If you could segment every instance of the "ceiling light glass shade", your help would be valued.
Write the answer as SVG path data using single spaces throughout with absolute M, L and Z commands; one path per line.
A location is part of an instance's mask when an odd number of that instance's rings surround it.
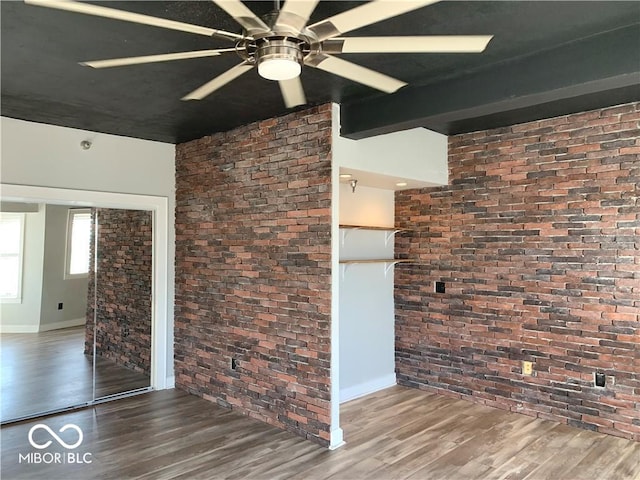
M 291 79 L 300 75 L 301 71 L 301 64 L 294 60 L 283 58 L 274 58 L 272 59 L 263 59 L 258 65 L 258 72 L 260 76 L 266 79 L 278 81 Z
M 298 44 L 286 39 L 272 39 L 258 45 L 256 53 L 256 57 L 259 75 L 266 79 L 278 81 L 291 79 L 299 76 L 301 72 L 302 60 L 302 53 Z

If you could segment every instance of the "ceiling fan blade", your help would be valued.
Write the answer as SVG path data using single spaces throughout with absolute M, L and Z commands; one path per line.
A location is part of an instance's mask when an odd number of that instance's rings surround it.
M 280 88 L 285 104 L 287 108 L 292 108 L 299 105 L 307 104 L 300 77 L 296 77 L 288 80 L 279 81 Z
M 235 52 L 235 48 L 228 48 L 230 49 L 202 50 L 164 54 L 121 58 L 80 62 L 81 65 L 98 69 L 133 65 L 177 60 L 217 56 L 229 52 Z
M 320 41 L 390 18 L 437 2 L 439 0 L 375 0 L 333 16 L 309 26 L 309 29 L 315 33 Z
M 407 84 L 407 83 L 386 75 L 350 62 L 328 55 L 319 55 L 304 62 L 308 65 L 354 81 L 388 93 L 393 93 Z
M 215 4 L 236 20 L 247 32 L 250 36 L 256 33 L 267 32 L 271 29 L 257 16 L 239 0 L 212 0 Z
M 242 35 L 215 29 L 136 13 L 90 4 L 83 3 L 70 0 L 23 0 L 26 4 L 45 7 L 79 13 L 125 21 L 152 26 L 208 36 L 218 36 L 233 40 L 242 39 Z
M 403 36 L 397 37 L 393 36 L 371 37 L 356 37 L 334 38 L 324 41 L 322 47 L 323 52 L 332 54 L 343 53 L 479 53 L 484 51 L 489 42 L 494 37 L 490 35 L 474 35 L 462 36 L 448 35 L 446 36 Z
M 280 11 L 275 24 L 277 30 L 286 28 L 289 29 L 293 28 L 294 30 L 299 32 L 304 28 L 316 6 L 319 2 L 319 0 L 287 0 Z
M 253 66 L 245 62 L 235 66 L 188 94 L 183 97 L 182 100 L 200 100 L 204 98 L 249 70 L 253 69 Z

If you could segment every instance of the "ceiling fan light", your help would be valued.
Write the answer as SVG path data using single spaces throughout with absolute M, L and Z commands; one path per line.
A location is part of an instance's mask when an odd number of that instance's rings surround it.
M 258 47 L 256 54 L 259 75 L 266 79 L 278 81 L 287 80 L 298 77 L 301 73 L 302 59 L 302 54 L 299 46 L 295 43 L 285 39 L 277 39 L 266 42 Z
M 297 61 L 285 58 L 271 58 L 261 61 L 258 65 L 258 72 L 260 76 L 266 79 L 278 81 L 286 80 L 294 78 L 300 75 L 301 71 L 301 65 Z

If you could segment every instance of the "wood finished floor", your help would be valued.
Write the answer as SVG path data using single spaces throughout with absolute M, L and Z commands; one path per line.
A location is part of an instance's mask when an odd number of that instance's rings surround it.
M 92 366 L 92 357 L 84 355 L 84 327 L 74 327 L 39 333 L 3 334 L 0 337 L 0 387 L 1 397 L 0 421 L 5 421 L 39 412 L 81 404 L 93 399 Z M 99 356 L 96 368 L 96 398 L 150 386 L 149 377 L 120 366 Z
M 18 464 L 19 455 L 35 450 L 28 444 L 27 435 L 35 421 L 7 426 L 1 430 L 3 479 L 209 479 L 318 479 L 345 480 L 406 479 L 425 480 L 500 479 L 601 480 L 640 479 L 640 443 L 486 407 L 397 386 L 342 405 L 342 416 L 347 444 L 338 450 L 330 451 L 290 434 L 177 390 L 154 392 L 40 420 L 57 432 L 66 423 L 75 423 L 84 430 L 84 442 L 75 451 L 80 454 L 91 453 L 92 464 L 50 465 Z M 47 451 L 62 451 L 61 447 L 52 445 Z

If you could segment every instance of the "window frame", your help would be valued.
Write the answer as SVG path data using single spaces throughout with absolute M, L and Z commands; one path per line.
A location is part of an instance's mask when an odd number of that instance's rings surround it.
M 92 209 L 90 208 L 69 208 L 67 215 L 66 238 L 64 272 L 64 279 L 66 280 L 88 278 L 92 266 L 88 264 L 86 273 L 82 273 L 74 274 L 70 273 L 72 250 L 72 239 L 73 219 L 74 215 L 87 214 L 91 215 Z M 90 254 L 89 256 L 88 263 L 90 262 Z
M 17 218 L 19 221 L 20 236 L 18 254 L 18 262 L 19 266 L 18 270 L 17 287 L 17 295 L 14 297 L 4 297 L 0 295 L 0 303 L 22 303 L 22 291 L 24 271 L 25 230 L 26 218 L 26 213 L 8 212 L 0 212 L 0 217 L 5 218 Z M 1 253 L 0 256 L 8 256 Z

